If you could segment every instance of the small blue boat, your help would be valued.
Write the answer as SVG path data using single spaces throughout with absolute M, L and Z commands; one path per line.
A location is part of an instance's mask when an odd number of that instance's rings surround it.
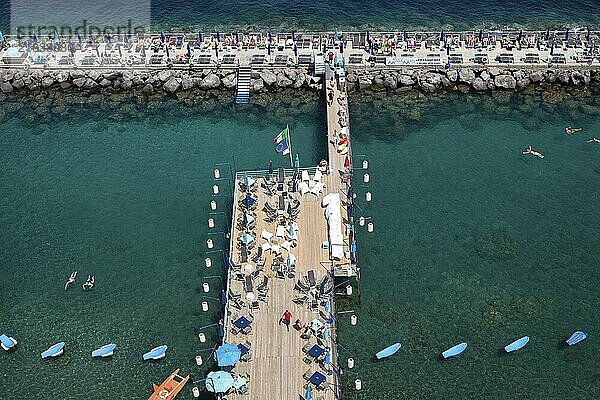
M 518 350 L 522 348 L 529 342 L 529 336 L 525 336 L 511 343 L 504 348 L 507 353 L 509 353 Z
M 17 342 L 13 337 L 10 337 L 4 334 L 0 335 L 0 344 L 2 348 L 6 351 L 9 351 L 15 348 L 18 343 Z
M 381 359 L 386 358 L 394 354 L 400 349 L 401 345 L 400 343 L 396 343 L 394 344 L 389 346 L 375 354 L 377 359 Z
M 166 354 L 166 351 L 168 347 L 167 345 L 163 345 L 155 348 L 148 352 L 143 355 L 143 360 L 156 360 L 164 358 Z
M 116 344 L 112 343 L 105 345 L 96 350 L 95 350 L 91 353 L 92 357 L 103 357 L 101 358 L 109 357 L 113 355 L 113 352 L 116 347 Z
M 63 354 L 64 350 L 65 343 L 64 342 L 60 342 L 52 346 L 42 353 L 41 354 L 41 358 L 44 359 L 52 357 L 57 357 Z
M 566 343 L 570 346 L 574 345 L 582 341 L 587 338 L 587 334 L 585 332 L 581 331 L 575 331 L 566 341 Z
M 463 342 L 454 346 L 443 352 L 442 353 L 442 357 L 446 359 L 450 357 L 453 357 L 458 355 L 462 353 L 467 347 L 467 343 Z

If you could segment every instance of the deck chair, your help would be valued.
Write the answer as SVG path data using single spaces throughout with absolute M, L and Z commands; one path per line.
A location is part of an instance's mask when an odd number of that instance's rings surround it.
M 308 296 L 300 296 L 298 297 L 297 297 L 292 300 L 295 304 L 302 305 L 308 300 Z
M 302 347 L 302 351 L 303 353 L 307 353 L 312 347 L 313 346 L 312 343 L 309 342 L 307 343 Z
M 299 190 L 301 195 L 304 195 L 309 192 L 309 187 L 307 183 L 303 181 L 299 184 L 298 189 Z
M 265 229 L 263 229 L 261 233 L 261 238 L 266 240 L 269 241 L 274 235 Z M 267 248 L 263 248 L 263 251 L 269 249 Z
M 312 369 L 309 368 L 309 369 L 304 372 L 303 375 L 302 375 L 305 380 L 309 380 L 312 375 Z
M 254 301 L 250 303 L 250 310 L 260 310 L 260 305 L 258 301 Z M 246 327 L 249 328 L 251 328 L 251 326 Z
M 259 293 L 258 297 L 258 301 L 261 301 L 267 303 L 269 298 L 267 294 L 265 293 Z
M 313 361 L 313 358 L 309 356 L 307 356 L 303 358 L 303 362 L 307 364 L 307 365 L 311 365 Z
M 231 327 L 229 329 L 229 333 L 234 334 L 232 335 L 236 335 L 240 333 L 240 329 L 235 326 L 236 325 L 231 325 Z

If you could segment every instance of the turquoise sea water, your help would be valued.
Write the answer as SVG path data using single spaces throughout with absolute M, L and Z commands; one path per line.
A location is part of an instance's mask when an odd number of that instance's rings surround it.
M 348 314 L 339 315 L 342 366 L 351 355 L 357 366 L 344 374 L 344 399 L 516 398 L 591 399 L 599 398 L 598 335 L 600 224 L 597 207 L 600 184 L 600 145 L 584 143 L 589 136 L 600 136 L 598 96 L 531 111 L 540 101 L 451 95 L 424 100 L 353 98 L 351 108 L 354 154 L 365 154 L 369 160 L 370 186 L 357 188 L 360 214 L 373 218 L 375 233 L 359 228 L 359 260 L 362 267 L 361 302 L 340 299 L 339 311 L 354 309 L 360 323 L 350 327 Z M 237 168 L 264 168 L 272 158 L 277 166 L 288 162 L 272 153 L 271 137 L 289 121 L 303 166 L 315 163 L 324 156 L 322 99 L 313 103 L 301 117 L 295 117 L 296 107 L 277 105 L 238 111 L 230 107 L 202 113 L 178 104 L 147 112 L 132 120 L 113 121 L 110 115 L 95 106 L 71 112 L 69 117 L 31 118 L 33 111 L 26 104 L 0 125 L 0 224 L 3 230 L 1 243 L 0 328 L 20 341 L 18 352 L 0 354 L 0 393 L 15 399 L 51 397 L 67 399 L 143 398 L 176 367 L 200 380 L 214 365 L 209 361 L 197 368 L 193 358 L 216 342 L 216 329 L 207 327 L 208 342 L 202 345 L 196 337 L 202 326 L 214 323 L 220 318 L 217 302 L 209 298 L 210 312 L 201 312 L 203 277 L 223 274 L 221 263 L 208 270 L 203 264 L 213 169 L 218 162 L 235 162 Z M 463 340 L 471 345 L 459 359 L 442 363 L 436 359 L 439 352 Z M 510 356 L 499 356 L 497 350 L 523 334 L 532 337 L 526 348 Z M 162 343 L 170 345 L 166 359 L 156 363 L 142 363 L 141 354 Z M 91 360 L 90 351 L 112 340 L 119 345 L 112 360 Z M 577 329 L 587 330 L 591 337 L 574 348 L 560 349 L 558 343 Z M 38 354 L 57 341 L 68 342 L 64 357 L 43 362 Z M 373 353 L 398 340 L 403 347 L 390 361 L 374 362 Z M 86 293 L 80 288 L 86 274 L 95 274 L 97 287 Z M 65 292 L 62 287 L 72 270 L 79 270 L 78 284 Z M 545 154 L 544 160 L 520 155 L 528 144 Z M 583 134 L 565 136 L 564 126 L 577 124 L 585 129 Z M 208 278 L 216 297 L 220 279 Z M 374 194 L 371 205 L 362 200 L 367 189 Z M 363 380 L 363 391 L 352 390 L 357 377 Z M 227 230 L 224 218 L 217 216 L 217 229 Z M 224 247 L 215 235 L 216 248 Z M 191 384 L 182 398 L 190 397 Z

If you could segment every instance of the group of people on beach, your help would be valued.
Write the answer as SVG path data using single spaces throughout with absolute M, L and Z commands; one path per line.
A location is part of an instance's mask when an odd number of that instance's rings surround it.
M 532 146 L 528 146 L 528 148 L 523 151 L 522 154 L 525 155 L 531 154 L 540 158 L 544 158 L 543 154 L 537 151 L 532 149 Z M 569 135 L 577 133 L 582 131 L 584 129 L 582 128 L 565 127 L 565 134 Z M 588 140 L 587 139 L 587 143 L 600 143 L 600 138 L 596 137 L 594 137 Z

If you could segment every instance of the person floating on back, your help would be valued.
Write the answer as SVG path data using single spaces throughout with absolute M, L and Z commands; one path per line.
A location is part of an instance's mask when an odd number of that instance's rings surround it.
M 576 128 L 569 127 L 565 128 L 565 133 L 568 134 L 573 134 L 582 130 L 582 128 Z
M 86 282 L 82 286 L 84 290 L 93 288 L 95 283 L 95 276 L 91 275 L 88 275 Z
M 600 143 L 600 138 L 597 138 L 595 137 L 587 141 L 587 143 Z
M 533 150 L 531 146 L 527 146 L 529 147 L 521 153 L 525 155 L 527 154 L 531 154 L 538 157 L 543 159 L 544 157 L 540 152 Z
M 288 311 L 290 310 L 286 310 L 282 316 L 279 321 L 279 325 L 280 324 L 283 322 L 286 326 L 288 332 L 289 332 L 291 321 L 291 313 Z

